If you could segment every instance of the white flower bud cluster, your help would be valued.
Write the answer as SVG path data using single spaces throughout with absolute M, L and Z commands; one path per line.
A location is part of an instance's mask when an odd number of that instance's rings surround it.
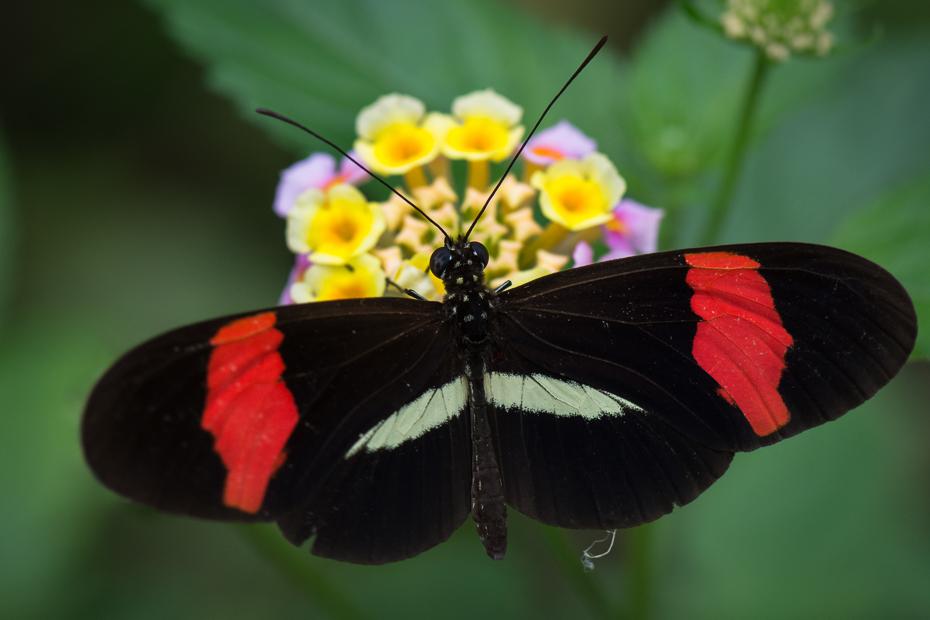
M 721 17 L 723 28 L 730 38 L 749 41 L 763 49 L 770 60 L 781 61 L 787 60 L 792 52 L 825 56 L 834 45 L 834 36 L 825 29 L 827 22 L 834 16 L 834 8 L 831 2 L 824 0 L 727 0 L 727 10 Z

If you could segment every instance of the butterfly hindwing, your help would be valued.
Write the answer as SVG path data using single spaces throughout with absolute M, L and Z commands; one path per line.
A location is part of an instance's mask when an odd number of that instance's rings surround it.
M 608 529 L 633 526 L 653 520 L 671 511 L 673 506 L 689 503 L 726 471 L 733 453 L 710 449 L 669 426 L 655 413 L 613 393 L 552 373 L 511 350 L 500 351 L 486 377 L 486 391 L 493 413 L 507 503 L 525 514 L 546 524 L 579 529 Z
M 301 499 L 299 504 L 279 519 L 279 527 L 289 540 L 297 545 L 313 535 L 313 554 L 364 564 L 378 564 L 412 557 L 446 540 L 463 523 L 470 509 L 471 455 L 467 386 L 444 341 L 430 356 L 414 348 L 401 354 L 417 357 L 416 366 L 406 373 L 379 369 L 376 363 L 368 370 L 375 374 L 386 373 L 384 385 L 373 393 L 364 392 L 367 402 L 390 404 L 364 424 L 354 424 L 348 442 L 331 436 L 321 443 L 314 433 L 296 434 L 290 445 L 293 456 L 280 474 L 283 487 Z M 340 385 L 334 383 L 334 396 L 339 394 Z M 357 414 L 351 409 L 346 419 Z

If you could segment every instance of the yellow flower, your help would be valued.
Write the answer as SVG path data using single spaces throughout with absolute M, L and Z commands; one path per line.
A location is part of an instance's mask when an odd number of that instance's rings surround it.
M 370 254 L 363 254 L 339 266 L 315 264 L 308 268 L 299 280 L 290 287 L 291 298 L 297 303 L 367 297 L 377 297 L 383 295 L 385 288 L 385 274 L 380 261 Z
M 430 253 L 416 253 L 409 259 L 404 260 L 395 272 L 393 279 L 398 286 L 405 289 L 411 289 L 428 299 L 438 299 L 444 292 L 444 286 L 441 280 L 432 274 L 429 270 Z
M 287 240 L 289 248 L 296 254 L 310 253 L 309 260 L 314 263 L 330 265 L 341 265 L 373 248 L 375 244 L 385 229 L 385 217 L 378 203 L 370 203 L 358 189 L 350 185 L 340 184 L 326 190 L 310 189 L 299 196 L 297 202 L 287 217 Z
M 612 219 L 611 209 L 619 202 L 626 188 L 626 183 L 606 156 L 593 152 L 581 160 L 561 160 L 541 171 L 534 173 L 530 183 L 540 191 L 540 205 L 545 217 L 573 231 L 581 230 L 604 223 Z
M 523 109 L 490 89 L 482 91 L 478 91 L 455 99 L 452 108 L 453 115 L 458 119 L 458 124 L 449 130 L 443 148 L 444 154 L 454 159 L 501 161 L 511 156 L 523 135 L 524 128 L 519 124 Z
M 438 154 L 447 132 L 452 125 L 452 120 L 444 115 L 436 113 L 425 115 L 425 105 L 413 97 L 396 94 L 383 96 L 360 112 L 356 120 L 356 130 L 359 137 L 353 147 L 364 162 L 374 171 L 383 175 L 404 174 L 414 168 L 431 162 Z

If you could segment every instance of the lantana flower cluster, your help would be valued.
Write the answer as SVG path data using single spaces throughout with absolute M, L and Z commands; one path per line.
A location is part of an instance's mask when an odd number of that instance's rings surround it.
M 834 17 L 834 8 L 831 2 L 824 0 L 727 0 L 727 9 L 720 18 L 727 36 L 734 39 L 747 40 L 764 50 L 768 58 L 775 61 L 786 61 L 792 53 L 825 55 L 833 48 L 834 36 L 826 30 L 826 25 Z
M 535 135 L 523 150 L 517 173 L 507 176 L 468 238 L 485 244 L 491 256 L 485 274 L 492 288 L 508 280 L 517 285 L 564 268 L 608 259 L 655 251 L 658 229 L 663 212 L 623 198 L 627 185 L 611 161 L 596 150 L 596 143 L 565 120 Z M 287 220 L 286 244 L 297 257 L 281 299 L 282 304 L 399 294 L 410 288 L 429 300 L 442 298 L 443 286 L 427 269 L 431 252 L 443 242 L 442 234 L 396 194 L 385 202 L 371 202 L 358 187 L 371 177 L 347 158 L 337 167 L 333 156 L 317 152 L 283 171 L 274 202 L 274 212 Z M 491 177 L 491 164 L 509 161 L 524 139 L 523 109 L 490 89 L 456 98 L 449 114 L 426 111 L 425 105 L 413 97 L 397 94 L 385 95 L 361 111 L 356 120 L 357 137 L 350 155 L 384 178 L 402 177 L 395 188 L 454 237 L 467 230 L 497 184 Z M 467 182 L 457 190 L 453 172 L 456 159 L 465 162 Z

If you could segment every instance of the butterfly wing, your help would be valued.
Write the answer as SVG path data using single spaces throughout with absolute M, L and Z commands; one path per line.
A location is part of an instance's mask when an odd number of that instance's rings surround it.
M 553 525 L 588 528 L 625 527 L 652 520 L 693 499 L 724 472 L 734 452 L 760 448 L 835 418 L 869 398 L 895 375 L 907 359 L 916 338 L 916 315 L 907 293 L 889 273 L 865 259 L 834 248 L 788 243 L 738 245 L 660 253 L 592 265 L 542 278 L 501 294 L 502 309 L 489 378 L 507 502 L 525 514 Z
M 92 392 L 83 419 L 82 438 L 87 462 L 104 485 L 129 498 L 163 510 L 205 518 L 247 521 L 277 521 L 285 534 L 296 545 L 315 535 L 313 553 L 363 563 L 377 563 L 410 557 L 446 539 L 463 522 L 469 510 L 470 454 L 465 388 L 437 393 L 447 423 L 424 425 L 408 406 L 404 429 L 378 427 L 412 402 L 431 403 L 430 394 L 442 386 L 457 385 L 448 324 L 440 317 L 441 304 L 402 299 L 364 299 L 291 306 L 213 320 L 169 332 L 130 351 L 105 374 Z M 401 431 L 409 434 L 389 450 L 382 448 Z

